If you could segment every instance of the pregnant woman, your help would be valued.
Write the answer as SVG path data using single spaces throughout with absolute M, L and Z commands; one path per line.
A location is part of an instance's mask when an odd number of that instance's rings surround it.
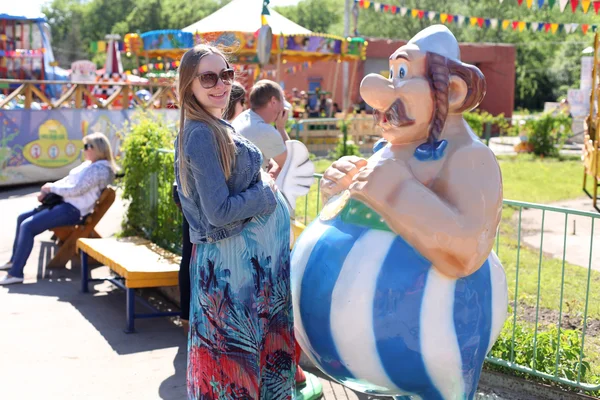
M 267 174 L 261 173 L 262 157 L 257 147 L 239 135 L 234 134 L 232 126 L 220 118 L 227 103 L 235 74 L 222 52 L 212 46 L 198 45 L 184 54 L 179 68 L 178 87 L 181 114 L 175 165 L 177 185 L 183 211 L 190 226 L 190 241 L 194 244 L 190 272 L 191 287 L 190 328 L 188 351 L 188 399 L 244 398 L 249 399 L 290 399 L 294 388 L 295 355 L 290 286 L 290 267 L 289 248 L 290 216 L 284 200 Z

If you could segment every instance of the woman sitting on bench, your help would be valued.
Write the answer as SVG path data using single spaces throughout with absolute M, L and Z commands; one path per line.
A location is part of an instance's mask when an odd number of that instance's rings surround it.
M 12 255 L 9 262 L 0 266 L 0 270 L 9 270 L 8 274 L 0 279 L 0 285 L 5 285 L 23 282 L 24 278 L 23 271 L 32 249 L 35 236 L 49 229 L 61 226 L 75 225 L 81 222 L 82 218 L 91 213 L 102 192 L 114 179 L 117 167 L 114 161 L 110 144 L 105 135 L 101 133 L 94 133 L 83 138 L 85 162 L 70 171 L 68 176 L 53 183 L 46 183 L 41 189 L 38 199 L 43 204 L 32 211 L 21 214 L 17 219 L 17 226 Z

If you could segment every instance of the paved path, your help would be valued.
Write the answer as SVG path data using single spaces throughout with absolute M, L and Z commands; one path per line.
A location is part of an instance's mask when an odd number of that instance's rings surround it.
M 136 325 L 140 333 L 128 335 L 123 332 L 125 321 L 125 297 L 123 292 L 106 283 L 97 284 L 91 294 L 82 294 L 79 290 L 79 268 L 44 271 L 44 265 L 54 250 L 49 232 L 36 237 L 34 249 L 25 270 L 26 284 L 0 287 L 0 342 L 2 346 L 0 357 L 0 400 L 135 399 L 149 400 L 153 399 L 176 400 L 185 398 L 186 339 L 181 329 L 168 319 L 137 320 Z M 37 202 L 35 194 L 39 187 L 27 187 L 8 191 L 0 191 L 0 262 L 10 259 L 17 214 L 35 208 Z M 105 237 L 119 232 L 124 210 L 123 201 L 117 200 L 98 226 L 98 232 Z M 322 379 L 326 400 L 368 399 L 326 379 Z M 107 273 L 104 267 L 93 270 L 96 277 Z
M 567 262 L 587 268 L 590 263 L 590 248 L 592 217 L 568 215 L 566 227 L 566 247 L 565 258 Z M 562 260 L 565 240 L 565 214 L 547 211 L 544 218 L 544 224 L 543 249 L 545 253 Z M 540 245 L 542 228 L 542 210 L 529 209 L 522 212 L 522 241 L 532 248 L 539 249 Z M 592 212 L 596 215 L 600 215 L 592 206 L 592 200 L 587 197 L 583 197 L 578 199 L 562 201 L 551 205 L 559 207 Z M 592 269 L 600 271 L 600 234 L 600 219 L 595 218 L 594 227 L 591 265 Z M 515 213 L 515 218 L 518 218 L 518 213 Z

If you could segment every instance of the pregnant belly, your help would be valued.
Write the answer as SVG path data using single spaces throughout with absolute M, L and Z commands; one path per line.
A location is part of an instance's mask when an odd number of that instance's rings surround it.
M 432 265 L 401 237 L 392 233 L 376 212 L 359 202 L 350 200 L 342 209 L 312 223 L 299 238 L 292 255 L 292 290 L 297 340 L 311 360 L 327 374 L 352 389 L 367 393 L 386 395 L 417 394 L 423 398 L 432 399 L 459 396 L 468 397 L 476 388 L 483 359 L 499 333 L 506 315 L 506 281 L 502 267 L 493 253 L 476 273 L 458 280 L 448 278 L 440 274 Z

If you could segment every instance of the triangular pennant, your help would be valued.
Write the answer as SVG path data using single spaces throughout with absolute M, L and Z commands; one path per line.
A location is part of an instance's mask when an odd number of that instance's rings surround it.
M 552 23 L 551 26 L 551 30 L 553 34 L 558 30 L 559 26 L 560 25 L 556 23 Z
M 380 10 L 383 12 L 388 11 L 386 10 L 390 7 L 389 6 L 384 4 L 380 4 Z
M 477 19 L 477 25 L 481 28 L 482 28 L 484 23 L 484 19 L 480 17 L 478 18 Z
M 586 35 L 588 31 L 589 27 L 589 25 L 587 24 L 582 24 L 581 27 L 583 34 Z
M 359 0 L 358 5 L 361 8 L 365 8 L 365 0 Z
M 408 9 L 406 7 L 402 7 L 401 6 L 400 11 L 401 16 L 405 16 L 407 13 Z
M 423 10 L 418 10 L 418 17 L 419 19 L 423 19 L 424 15 L 425 15 L 425 11 Z
M 511 21 L 509 20 L 503 20 L 502 23 L 502 29 L 505 30 L 508 28 L 511 23 Z
M 399 11 L 399 7 L 397 6 L 392 6 L 391 12 L 394 14 L 398 14 Z
M 367 9 L 370 7 L 371 2 L 367 0 L 365 0 L 364 3 L 364 8 Z
M 559 0 L 560 11 L 563 12 L 566 7 L 566 6 L 569 2 L 569 0 Z
M 419 10 L 417 9 L 412 9 L 411 14 L 412 17 L 414 18 L 418 16 L 419 12 Z
M 486 28 L 489 28 L 491 24 L 491 20 L 489 19 L 485 19 L 485 24 Z
M 502 1 L 504 0 L 499 0 L 500 3 L 504 2 Z
M 550 23 L 546 23 L 544 24 L 545 30 L 545 32 L 548 33 L 551 29 L 551 25 Z
M 526 29 L 529 30 L 531 29 L 531 22 L 526 22 Z
M 571 0 L 571 4 L 572 12 L 575 13 L 579 3 L 579 0 Z
M 584 13 L 587 13 L 589 9 L 591 2 L 591 0 L 582 0 L 582 6 Z
M 522 5 L 523 1 L 524 0 L 517 0 L 519 5 Z
M 531 30 L 535 32 L 536 31 L 537 31 L 539 27 L 539 23 L 538 22 L 534 22 L 532 23 L 531 24 Z
M 571 26 L 570 33 L 574 33 L 576 31 L 579 26 L 579 24 L 577 23 L 572 23 Z
M 542 8 L 544 4 L 544 0 L 538 0 L 538 8 Z
M 600 10 L 600 1 L 593 1 L 593 5 L 596 15 Z
M 592 25 L 591 28 L 593 33 L 596 33 L 597 31 L 597 25 Z
M 532 6 L 533 0 L 527 0 L 527 7 L 530 9 Z
M 381 3 L 377 2 L 374 2 L 373 5 L 374 10 L 377 12 L 379 12 L 381 9 Z
M 518 24 L 519 30 L 519 32 L 523 32 L 526 26 L 526 23 L 524 21 L 520 21 Z
M 446 23 L 446 22 L 448 18 L 448 14 L 444 13 L 441 13 L 440 16 L 440 21 L 442 24 Z
M 448 15 L 447 21 L 449 22 L 447 23 L 452 23 L 454 19 L 454 16 L 452 15 Z
M 491 28 L 497 29 L 498 27 L 498 23 L 499 23 L 498 19 L 494 18 L 490 20 L 491 24 Z
M 475 26 L 477 24 L 478 18 L 476 17 L 470 17 L 470 24 L 471 26 Z
M 548 0 L 549 8 L 552 9 L 554 5 L 556 0 Z
M 517 30 L 519 25 L 519 21 L 512 21 L 512 26 L 513 30 Z
M 385 12 L 389 12 L 390 8 L 390 6 L 386 4 L 387 5 L 383 5 L 383 11 Z
M 428 15 L 428 19 L 431 21 L 433 21 L 436 16 L 437 13 L 434 11 L 429 11 L 427 15 Z
M 466 19 L 466 17 L 462 15 L 458 15 L 457 18 L 457 24 L 459 25 L 463 25 Z
M 565 25 L 561 23 L 561 24 L 558 25 L 558 32 L 561 33 L 564 31 L 565 27 Z

